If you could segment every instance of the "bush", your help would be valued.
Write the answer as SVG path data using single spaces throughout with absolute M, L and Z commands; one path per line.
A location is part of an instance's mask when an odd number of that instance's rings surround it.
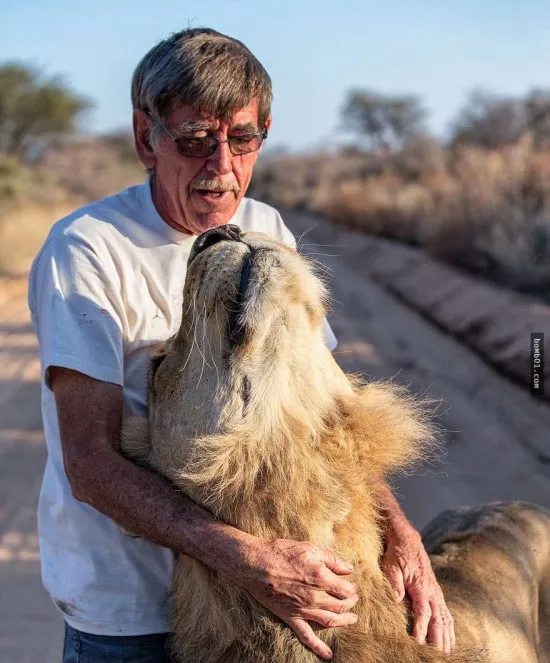
M 434 256 L 518 290 L 550 300 L 550 154 L 538 148 L 532 137 L 526 135 L 517 143 L 494 150 L 479 147 L 461 146 L 446 150 L 431 141 L 406 145 L 401 151 L 384 159 L 363 155 L 319 155 L 304 157 L 283 157 L 260 163 L 252 183 L 251 194 L 283 207 L 299 207 L 323 214 L 337 222 L 375 234 L 423 247 Z

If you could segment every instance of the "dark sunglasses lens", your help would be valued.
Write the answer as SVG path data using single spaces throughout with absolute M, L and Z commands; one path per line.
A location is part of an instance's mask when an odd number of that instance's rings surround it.
M 175 141 L 179 155 L 190 157 L 207 157 L 212 155 L 215 151 L 218 145 L 218 140 L 211 138 L 180 138 Z M 263 141 L 265 135 L 261 134 L 257 136 L 247 137 L 233 137 L 229 142 L 231 152 L 235 155 L 243 155 L 258 150 Z
M 249 153 L 255 151 L 259 149 L 261 145 L 263 140 L 263 136 L 261 135 L 259 136 L 254 136 L 250 138 L 241 137 L 237 137 L 233 138 L 230 142 L 231 148 L 232 153 L 236 155 L 244 154 Z
M 208 139 L 195 138 L 197 139 L 180 138 L 176 142 L 178 152 L 183 156 L 194 157 L 203 157 L 210 156 L 215 151 L 216 143 Z

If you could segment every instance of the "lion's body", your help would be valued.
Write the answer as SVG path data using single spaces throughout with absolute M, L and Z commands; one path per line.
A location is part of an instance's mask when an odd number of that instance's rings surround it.
M 343 374 L 322 341 L 323 288 L 303 259 L 270 239 L 248 234 L 238 241 L 223 241 L 191 256 L 186 282 L 181 329 L 155 361 L 150 392 L 150 432 L 125 429 L 124 451 L 170 479 L 176 486 L 221 519 L 258 537 L 308 540 L 353 562 L 360 601 L 356 608 L 359 618 L 355 626 L 321 631 L 321 635 L 335 651 L 334 663 L 410 663 L 445 661 L 452 663 L 480 660 L 479 648 L 484 642 L 462 638 L 458 621 L 459 646 L 450 658 L 428 646 L 420 646 L 407 633 L 407 615 L 404 605 L 396 603 L 378 564 L 383 545 L 374 488 L 381 478 L 421 459 L 433 438 L 422 405 L 393 385 L 363 384 Z M 248 596 L 193 559 L 180 555 L 176 563 L 172 597 L 174 649 L 177 661 L 203 663 L 313 663 L 319 659 L 299 642 L 292 631 Z
M 424 529 L 423 538 L 437 576 L 457 626 L 457 634 L 461 640 L 486 649 L 489 661 L 519 663 L 543 663 L 550 660 L 550 512 L 542 507 L 522 502 L 502 502 L 475 508 L 464 508 L 443 512 Z

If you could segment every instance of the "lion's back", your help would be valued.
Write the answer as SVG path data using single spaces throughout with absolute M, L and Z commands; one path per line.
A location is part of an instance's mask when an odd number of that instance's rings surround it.
M 550 660 L 550 511 L 540 506 L 521 501 L 493 502 L 480 507 L 464 507 L 443 512 L 427 525 L 422 533 L 425 546 L 430 556 L 434 570 L 456 622 L 458 639 L 470 643 L 488 643 L 492 655 L 491 660 L 512 660 L 522 663 L 527 661 Z M 532 643 L 538 643 L 538 652 L 534 652 Z

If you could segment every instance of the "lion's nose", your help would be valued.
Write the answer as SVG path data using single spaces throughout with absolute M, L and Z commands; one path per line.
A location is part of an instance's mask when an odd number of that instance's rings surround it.
M 192 251 L 192 257 L 195 257 L 199 253 L 211 246 L 221 241 L 241 241 L 242 231 L 237 225 L 231 224 L 214 227 L 201 234 L 195 241 Z

